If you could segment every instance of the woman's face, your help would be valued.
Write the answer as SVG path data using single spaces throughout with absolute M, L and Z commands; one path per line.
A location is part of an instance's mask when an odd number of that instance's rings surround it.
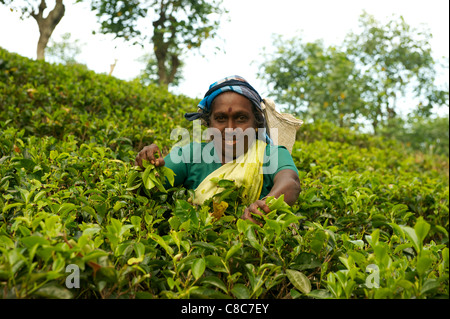
M 250 100 L 240 94 L 233 92 L 224 92 L 216 97 L 213 102 L 210 119 L 210 128 L 214 128 L 221 132 L 221 141 L 214 139 L 216 150 L 220 145 L 222 154 L 222 162 L 225 163 L 239 156 L 247 151 L 250 143 L 255 137 L 256 120 L 252 110 L 252 104 Z

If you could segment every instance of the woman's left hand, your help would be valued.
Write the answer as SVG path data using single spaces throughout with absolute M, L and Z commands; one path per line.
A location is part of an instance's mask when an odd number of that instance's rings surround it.
M 253 218 L 252 213 L 261 216 L 261 217 L 265 215 L 261 212 L 261 210 L 265 213 L 269 213 L 270 209 L 265 202 L 265 200 L 257 200 L 246 208 L 244 211 L 244 213 L 241 217 L 243 220 L 247 219 L 252 222 L 260 226 L 262 226 L 262 224 Z
M 275 199 L 284 194 L 284 201 L 289 205 L 293 205 L 297 201 L 299 194 L 301 190 L 299 178 L 297 173 L 290 169 L 284 169 L 277 173 L 274 179 L 274 185 L 271 191 L 266 197 L 273 196 Z M 263 200 L 258 200 L 253 203 L 244 210 L 244 214 L 240 217 L 243 219 L 247 219 L 256 224 L 261 226 L 263 225 L 252 217 L 252 213 L 260 216 L 264 216 L 260 209 L 266 214 L 270 212 L 270 209 L 263 198 Z

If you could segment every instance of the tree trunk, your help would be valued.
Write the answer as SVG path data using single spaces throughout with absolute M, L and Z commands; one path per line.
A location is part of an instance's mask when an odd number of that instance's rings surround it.
M 168 71 L 168 83 L 173 83 L 179 67 L 180 65 L 180 63 L 179 56 L 174 54 L 172 55 L 171 56 L 171 68 L 169 73 Z
M 65 13 L 65 7 L 63 4 L 63 0 L 57 0 L 54 8 L 45 19 L 43 16 L 44 11 L 47 7 L 45 0 L 41 0 L 37 13 L 33 12 L 31 15 L 36 21 L 38 25 L 40 34 L 37 47 L 37 60 L 45 60 L 45 49 L 47 45 L 52 33 L 57 25 L 61 20 Z
M 165 64 L 167 52 L 165 51 L 168 49 L 161 48 L 164 46 L 163 43 L 154 42 L 154 45 L 158 47 L 155 51 L 155 54 L 157 62 L 157 71 L 160 85 L 168 85 L 167 73 Z
M 154 51 L 157 63 L 158 84 L 167 86 L 172 83 L 175 79 L 176 74 L 180 66 L 181 62 L 179 59 L 179 55 L 170 52 L 170 47 L 174 46 L 176 42 L 176 30 L 173 26 L 172 22 L 170 29 L 170 37 L 166 41 L 165 36 L 168 32 L 165 27 L 165 22 L 173 20 L 174 18 L 171 13 L 166 12 L 169 9 L 164 2 L 161 2 L 159 14 L 159 19 L 152 22 L 154 29 L 152 39 L 154 47 Z

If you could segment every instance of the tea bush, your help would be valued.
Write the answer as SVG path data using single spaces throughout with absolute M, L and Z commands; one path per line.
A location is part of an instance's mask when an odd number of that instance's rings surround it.
M 225 191 L 200 206 L 191 204 L 192 191 L 181 187 L 163 188 L 163 181 L 171 172 L 149 165 L 144 171 L 133 167 L 134 157 L 143 145 L 156 141 L 166 154 L 175 141 L 170 139 L 170 131 L 177 126 L 189 128 L 183 117 L 184 112 L 194 110 L 197 101 L 183 96 L 175 96 L 157 86 L 142 87 L 139 83 L 123 81 L 75 66 L 68 67 L 30 60 L 0 49 L 0 295 L 4 298 L 353 298 L 448 298 L 448 207 L 449 201 L 448 158 L 410 152 L 398 143 L 334 127 L 326 123 L 306 124 L 299 132 L 292 154 L 299 171 L 302 190 L 296 203 L 291 208 L 281 199 L 268 198 L 271 211 L 264 219 L 262 227 L 240 219 L 244 208 L 239 199 L 241 189 L 228 180 L 217 180 Z M 79 281 L 70 279 L 78 268 Z

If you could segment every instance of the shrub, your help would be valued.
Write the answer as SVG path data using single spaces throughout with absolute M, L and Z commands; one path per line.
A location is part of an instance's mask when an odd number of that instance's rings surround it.
M 200 206 L 191 204 L 192 191 L 182 187 L 162 188 L 163 175 L 170 176 L 170 172 L 149 166 L 145 172 L 132 166 L 137 150 L 147 143 L 157 141 L 166 153 L 171 145 L 170 130 L 183 123 L 182 116 L 196 104 L 193 99 L 174 95 L 156 86 L 142 87 L 136 82 L 127 82 L 82 69 L 35 62 L 0 49 L 0 195 L 0 290 L 3 298 L 435 298 L 448 297 L 448 160 L 428 154 L 411 153 L 399 143 L 359 134 L 324 123 L 306 125 L 300 132 L 292 154 L 299 171 L 302 190 L 296 203 L 291 208 L 281 199 L 268 198 L 271 210 L 260 227 L 239 218 L 244 208 L 240 201 L 240 188 L 230 181 L 218 181 L 225 191 Z

